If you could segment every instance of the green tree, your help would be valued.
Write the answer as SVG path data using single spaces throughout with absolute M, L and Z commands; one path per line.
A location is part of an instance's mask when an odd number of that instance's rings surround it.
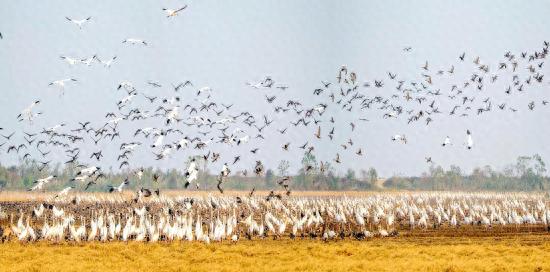
M 370 184 L 373 188 L 377 186 L 376 183 L 377 185 L 378 178 L 378 174 L 375 168 L 374 167 L 370 167 L 367 172 L 367 174 L 368 180 Z
M 317 168 L 317 161 L 315 155 L 309 152 L 305 152 L 302 161 L 302 165 L 303 167 L 300 172 L 300 175 L 303 176 L 303 183 L 300 185 L 304 188 L 311 186 L 316 189 L 320 188 L 319 187 L 318 180 L 313 178 L 312 177 L 312 172 L 314 173 Z M 310 167 L 312 168 L 312 170 L 307 171 L 305 170 Z
M 279 176 L 284 176 L 288 175 L 288 170 L 290 166 L 290 165 L 289 161 L 285 160 L 281 160 L 277 168 L 279 173 Z
M 536 154 L 532 156 L 532 158 L 535 162 L 535 170 L 537 174 L 537 175 L 542 176 L 546 171 L 545 163 L 542 158 L 539 154 Z
M 305 152 L 302 160 L 302 164 L 304 169 L 308 166 L 314 167 L 312 168 L 315 169 L 317 168 L 317 162 L 316 158 L 314 154 L 309 152 Z
M 273 170 L 269 169 L 266 171 L 265 180 L 268 183 L 272 183 L 273 179 L 274 181 L 275 176 Z

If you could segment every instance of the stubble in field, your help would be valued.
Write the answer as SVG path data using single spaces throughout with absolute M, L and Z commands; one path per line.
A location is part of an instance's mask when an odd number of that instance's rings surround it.
M 349 240 L 328 242 L 306 240 L 302 241 L 281 240 L 251 241 L 241 241 L 236 244 L 227 242 L 209 244 L 181 242 L 149 244 L 133 242 L 127 243 L 122 242 L 74 244 L 55 244 L 46 243 L 24 244 L 13 242 L 0 245 L 0 271 L 368 271 L 541 271 L 550 269 L 550 237 L 545 235 L 533 235 L 520 238 L 408 238 L 402 237 L 364 241 L 353 241 Z

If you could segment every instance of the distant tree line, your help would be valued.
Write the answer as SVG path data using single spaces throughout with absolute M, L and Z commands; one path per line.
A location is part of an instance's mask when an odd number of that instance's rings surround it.
M 292 190 L 390 190 L 394 189 L 405 190 L 458 190 L 529 191 L 546 190 L 550 188 L 550 179 L 546 174 L 546 164 L 538 154 L 518 157 L 515 163 L 509 165 L 502 171 L 495 171 L 490 166 L 478 167 L 468 174 L 463 172 L 458 166 L 452 165 L 447 170 L 438 165 L 431 164 L 428 171 L 419 176 L 408 177 L 402 176 L 395 176 L 385 179 L 379 179 L 376 169 L 359 170 L 359 176 L 353 169 L 348 169 L 344 175 L 338 175 L 332 165 L 328 162 L 324 162 L 323 172 L 314 155 L 305 153 L 302 162 L 302 168 L 295 174 L 289 174 L 290 163 L 285 160 L 280 161 L 276 170 L 267 169 L 263 175 L 258 177 L 250 173 L 245 177 L 241 172 L 231 176 L 227 183 L 223 185 L 225 189 L 232 190 L 277 190 L 281 188 L 277 181 L 286 176 L 291 177 L 289 185 Z M 48 185 L 44 188 L 49 191 L 60 190 L 68 186 L 75 186 L 79 191 L 86 187 L 87 182 L 69 181 L 76 176 L 78 169 L 75 165 L 65 165 L 58 164 L 52 167 L 48 166 L 40 171 L 40 164 L 34 161 L 26 160 L 20 162 L 18 166 L 6 166 L 0 165 L 0 190 L 25 190 L 32 187 L 34 181 L 49 175 L 57 175 L 56 181 Z M 101 169 L 105 177 L 97 180 L 88 190 L 94 192 L 108 190 L 110 186 L 116 186 L 128 178 L 130 182 L 129 188 L 133 189 L 142 187 L 147 188 L 166 190 L 184 189 L 185 180 L 184 173 L 175 169 L 164 171 L 151 168 L 146 168 L 140 181 L 134 170 L 116 171 L 112 169 Z M 201 161 L 200 166 L 199 182 L 201 190 L 216 190 L 216 174 L 209 171 L 208 162 Z M 154 174 L 160 175 L 159 184 L 154 183 L 152 178 Z M 195 190 L 191 185 L 190 190 Z
M 384 181 L 384 187 L 400 189 L 421 190 L 484 190 L 507 191 L 529 191 L 546 190 L 550 189 L 550 178 L 545 175 L 546 171 L 546 166 L 540 155 L 536 154 L 532 156 L 522 156 L 518 157 L 515 164 L 511 164 L 505 167 L 503 171 L 496 171 L 490 166 L 478 167 L 468 174 L 464 173 L 458 166 L 453 165 L 447 170 L 437 165 L 431 165 L 428 172 L 423 173 L 420 177 L 392 177 Z

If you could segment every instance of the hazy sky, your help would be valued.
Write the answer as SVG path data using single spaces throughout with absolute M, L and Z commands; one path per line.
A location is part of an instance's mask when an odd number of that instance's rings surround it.
M 23 141 L 21 131 L 35 131 L 63 122 L 73 126 L 78 121 L 88 120 L 98 127 L 105 122 L 105 112 L 116 111 L 115 103 L 125 95 L 115 87 L 123 80 L 131 80 L 142 94 L 172 96 L 169 84 L 190 80 L 198 87 L 210 86 L 213 90 L 213 100 L 235 105 L 233 110 L 249 111 L 256 115 L 267 114 L 276 119 L 271 131 L 264 134 L 265 143 L 253 141 L 243 148 L 222 148 L 223 161 L 231 161 L 235 153 L 243 155 L 242 162 L 237 168 L 251 167 L 257 158 L 274 169 L 280 159 L 290 160 L 294 169 L 299 166 L 302 150 L 296 148 L 307 140 L 313 142 L 314 128 L 293 129 L 283 137 L 274 129 L 287 127 L 290 120 L 274 113 L 272 105 L 266 103 L 264 95 L 278 94 L 279 105 L 289 99 L 297 99 L 311 106 L 324 100 L 312 95 L 313 90 L 321 86 L 321 80 L 334 82 L 339 67 L 344 64 L 358 74 L 360 82 L 384 79 L 388 86 L 381 89 L 361 89 L 366 95 L 383 94 L 388 97 L 395 92 L 394 84 L 389 83 L 387 71 L 395 72 L 403 79 L 420 81 L 421 67 L 427 59 L 433 70 L 457 66 L 456 75 L 443 77 L 436 84 L 446 95 L 451 84 L 462 84 L 475 70 L 471 60 L 477 55 L 494 69 L 506 51 L 514 52 L 540 50 L 544 40 L 550 40 L 550 3 L 546 1 L 377 1 L 126 1 L 31 1 L 5 1 L 0 10 L 0 31 L 4 37 L 0 42 L 0 126 L 7 132 L 18 131 L 14 140 Z M 334 116 L 337 122 L 334 143 L 326 139 L 315 145 L 318 159 L 332 160 L 337 151 L 344 162 L 336 168 L 342 173 L 346 168 L 363 169 L 374 166 L 382 176 L 419 174 L 428 169 L 423 157 L 431 156 L 435 162 L 445 167 L 454 164 L 468 171 L 476 166 L 491 165 L 499 169 L 520 155 L 541 154 L 544 160 L 550 159 L 548 144 L 550 108 L 540 106 L 541 99 L 550 99 L 548 78 L 542 87 L 532 88 L 522 94 L 507 98 L 503 93 L 510 80 L 487 86 L 477 99 L 492 98 L 494 105 L 505 102 L 518 109 L 517 113 L 494 110 L 484 115 L 462 118 L 446 116 L 452 105 L 448 100 L 441 101 L 440 109 L 445 112 L 427 127 L 423 122 L 407 125 L 405 118 L 384 121 L 381 110 L 342 112 L 336 107 L 327 109 L 327 116 Z M 148 149 L 136 152 L 131 161 L 132 166 L 149 165 L 182 169 L 186 156 L 199 153 L 184 150 L 168 160 L 154 161 Z M 59 59 L 61 55 L 86 58 L 96 54 L 103 59 L 118 57 L 109 70 L 99 64 L 71 66 Z M 98 146 L 83 146 L 83 161 L 92 151 L 105 150 L 104 165 L 115 165 L 119 141 L 115 145 L 104 142 Z M 36 109 L 44 113 L 33 125 L 18 123 L 15 116 L 37 98 L 43 103 Z M 246 86 L 244 82 L 260 80 L 269 74 L 276 82 L 290 86 L 288 90 L 255 90 Z M 56 88 L 47 86 L 49 82 L 68 77 L 78 78 L 78 82 L 67 87 L 63 97 Z M 366 155 L 358 158 L 353 151 L 344 151 L 338 146 L 351 137 Z M 65 16 L 79 19 L 91 16 L 92 20 L 80 30 L 66 20 Z M 167 18 L 161 8 L 177 8 L 185 4 L 189 7 L 174 18 Z M 466 129 L 471 129 L 476 146 L 468 151 L 463 145 Z M 140 38 L 149 42 L 148 46 L 131 46 L 120 43 L 127 38 Z M 408 145 L 394 143 L 390 139 L 396 132 L 407 135 Z M 1 153 L 0 162 L 5 165 L 17 162 L 17 155 Z M 360 123 L 352 135 L 348 123 L 361 117 L 368 118 L 370 122 Z M 178 94 L 186 102 L 194 100 L 194 91 L 187 89 Z M 122 123 L 120 128 L 128 137 L 137 126 Z M 447 135 L 453 139 L 454 146 L 442 149 L 441 144 Z M 158 81 L 166 87 L 155 89 L 145 84 L 149 80 Z M 463 52 L 467 53 L 468 64 L 459 66 L 458 57 Z M 258 158 L 250 157 L 247 150 L 260 146 Z M 66 160 L 65 156 L 60 152 L 50 155 L 51 160 Z M 292 142 L 290 152 L 282 151 L 280 147 L 284 142 Z M 527 103 L 532 100 L 538 103 L 535 111 L 528 111 Z M 133 106 L 147 105 L 146 101 L 138 99 Z M 413 46 L 412 53 L 403 52 L 404 46 Z

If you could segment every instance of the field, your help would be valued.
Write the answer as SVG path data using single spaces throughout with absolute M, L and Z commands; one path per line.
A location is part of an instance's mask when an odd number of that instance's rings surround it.
M 0 219 L 0 227 L 4 228 L 4 242 L 0 244 L 0 271 L 412 271 L 550 271 L 550 234 L 548 224 L 547 199 L 541 194 L 505 193 L 406 192 L 298 192 L 290 198 L 266 200 L 267 192 L 258 192 L 253 198 L 245 197 L 246 192 L 229 192 L 224 196 L 207 192 L 186 193 L 174 191 L 164 193 L 165 198 L 150 198 L 133 202 L 131 194 L 80 194 L 78 204 L 73 203 L 74 195 L 63 198 L 52 199 L 52 193 L 0 192 L 0 207 L 4 217 Z M 93 236 L 90 240 L 91 221 L 107 230 L 113 225 L 130 226 L 135 230 L 125 238 L 122 232 Z M 193 225 L 191 238 L 172 236 L 166 227 L 153 227 L 161 222 L 160 218 L 170 218 L 166 224 L 182 229 Z M 238 234 L 240 239 L 234 242 L 230 235 L 217 237 L 219 227 L 229 226 L 232 218 L 236 221 L 230 234 Z M 57 216 L 47 208 L 37 216 L 33 210 L 40 205 L 53 205 L 65 214 Z M 36 233 L 36 238 L 11 232 L 16 224 L 22 231 L 30 225 Z M 334 207 L 351 207 L 341 212 L 348 219 L 340 222 L 338 208 L 333 212 L 328 212 Z M 319 213 L 302 207 L 297 204 L 302 203 L 307 207 L 325 207 L 328 211 Z M 77 226 L 86 226 L 85 235 L 79 238 L 73 232 Z M 312 220 L 317 216 L 323 217 L 325 223 L 300 223 L 308 218 Z M 455 226 L 450 218 L 437 223 L 440 214 L 457 217 Z M 63 226 L 61 237 L 52 232 L 55 226 Z M 267 228 L 269 212 L 275 229 Z M 49 233 L 44 235 L 43 224 L 50 224 Z M 171 215 L 165 213 L 167 206 L 177 212 Z M 289 224 L 283 231 L 278 231 L 279 224 Z M 99 219 L 104 216 L 118 218 L 112 221 Z M 187 207 L 183 204 L 191 198 L 196 200 Z M 239 210 L 236 218 L 232 215 L 234 208 Z M 212 201 L 218 203 L 216 207 L 208 207 Z M 374 213 L 383 207 L 383 215 Z M 395 215 L 395 219 L 391 224 L 388 219 Z M 494 218 L 487 222 L 482 220 L 487 217 Z M 240 203 L 236 202 L 236 196 L 241 196 Z M 492 209 L 498 214 L 489 216 Z M 326 235 L 333 230 L 336 236 Z M 297 230 L 292 227 L 298 225 L 302 226 Z M 135 218 L 124 223 L 128 217 Z M 257 232 L 265 229 L 264 235 Z M 142 214 L 138 215 L 141 206 Z
M 0 191 L 0 202 L 13 201 L 27 201 L 31 200 L 36 201 L 43 201 L 51 197 L 56 194 L 49 192 L 37 192 L 15 191 Z M 321 196 L 325 197 L 330 196 L 349 196 L 360 197 L 373 195 L 379 193 L 372 191 L 294 191 L 291 196 L 301 196 L 305 197 L 312 196 Z M 163 195 L 171 197 L 182 196 L 205 196 L 212 195 L 216 196 L 221 195 L 216 191 L 191 191 L 171 190 L 167 190 L 162 192 Z M 232 196 L 240 196 L 247 195 L 250 191 L 236 191 L 226 190 L 223 195 Z M 82 193 L 78 195 L 92 195 L 100 197 L 112 197 L 113 194 L 102 192 L 96 193 Z M 127 198 L 131 197 L 135 194 L 129 190 L 117 195 L 120 195 Z M 256 191 L 253 193 L 257 196 L 267 196 L 270 191 Z M 393 191 L 386 191 L 385 194 L 395 194 L 400 193 L 399 191 L 391 192 Z
M 244 241 L 234 244 L 227 242 L 206 245 L 202 243 L 168 243 L 146 244 L 133 242 L 127 243 L 107 243 L 75 244 L 66 243 L 59 245 L 47 243 L 25 244 L 12 242 L 0 245 L 0 271 L 307 271 L 409 271 L 413 270 L 432 271 L 550 271 L 550 235 L 528 235 L 519 237 L 481 238 L 399 238 L 375 239 L 367 241 L 336 241 L 332 242 L 310 241 L 269 240 L 260 242 L 254 241 Z

